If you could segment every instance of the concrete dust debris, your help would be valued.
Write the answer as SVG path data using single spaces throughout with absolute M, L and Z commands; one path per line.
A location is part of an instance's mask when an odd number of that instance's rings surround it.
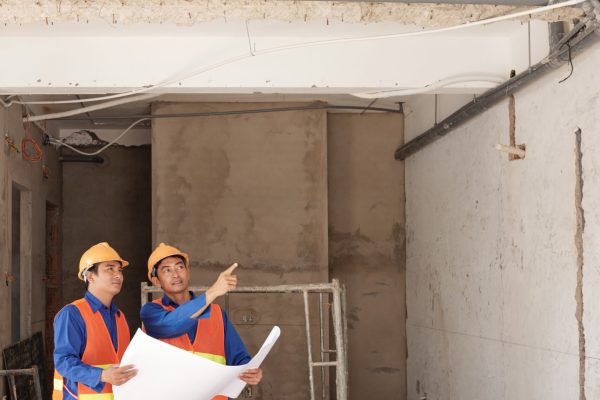
M 232 0 L 125 0 L 121 1 L 111 0 L 84 1 L 76 0 L 41 0 L 33 2 L 24 2 L 20 0 L 0 0 L 0 22 L 6 24 L 18 24 L 41 22 L 50 25 L 56 22 L 74 21 L 84 24 L 94 20 L 101 19 L 113 24 L 156 23 L 171 23 L 179 25 L 189 25 L 216 20 L 273 20 L 289 22 L 304 22 L 322 20 L 328 23 L 364 23 L 393 22 L 424 27 L 439 27 L 460 24 L 529 9 L 532 7 L 471 4 L 374 3 L 368 2 L 288 1 L 284 0 L 264 1 Z M 580 8 L 572 7 L 553 10 L 533 17 L 550 22 L 571 20 L 582 16 L 583 12 Z

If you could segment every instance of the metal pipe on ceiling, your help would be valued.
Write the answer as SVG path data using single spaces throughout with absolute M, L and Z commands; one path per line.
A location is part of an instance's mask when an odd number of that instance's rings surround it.
M 568 60 L 563 58 L 567 56 L 571 57 L 598 42 L 598 22 L 591 16 L 579 23 L 558 42 L 556 46 L 546 58 L 498 86 L 487 91 L 446 118 L 431 128 L 397 149 L 395 153 L 395 159 L 403 160 L 428 145 L 446 135 L 454 129 L 470 120 L 524 87 L 564 64 Z

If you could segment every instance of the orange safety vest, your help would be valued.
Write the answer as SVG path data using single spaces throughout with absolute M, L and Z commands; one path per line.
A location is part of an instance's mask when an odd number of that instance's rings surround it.
M 119 364 L 126 349 L 130 341 L 130 332 L 124 315 L 120 310 L 116 317 L 117 339 L 117 350 L 115 351 L 110 335 L 103 318 L 100 312 L 93 313 L 90 304 L 83 298 L 70 303 L 78 308 L 84 321 L 86 329 L 87 339 L 84 352 L 82 356 L 81 361 L 86 364 L 105 369 L 115 364 Z M 105 384 L 103 390 L 99 393 L 82 383 L 78 383 L 78 394 L 77 399 L 82 400 L 113 400 L 112 385 L 108 383 Z M 68 390 L 64 384 L 62 376 L 55 369 L 52 400 L 63 400 L 63 389 Z
M 224 326 L 222 312 L 220 306 L 216 304 L 210 304 L 210 317 L 199 319 L 197 325 L 195 338 L 193 343 L 191 343 L 188 335 L 184 334 L 178 337 L 172 338 L 161 338 L 160 340 L 204 358 L 205 358 L 226 366 L 224 332 Z M 164 305 L 161 298 L 153 301 L 167 310 L 174 310 L 175 308 L 171 306 Z M 227 400 L 227 397 L 219 395 L 212 398 L 212 400 Z

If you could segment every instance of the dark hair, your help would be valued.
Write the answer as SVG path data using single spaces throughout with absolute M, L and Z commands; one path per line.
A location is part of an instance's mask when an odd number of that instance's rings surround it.
M 168 256 L 161 259 L 153 266 L 151 274 L 151 277 L 157 277 L 157 273 L 159 264 L 164 260 L 167 258 L 171 257 L 175 257 L 181 260 L 187 268 L 187 264 L 185 258 L 179 255 L 174 255 L 172 256 Z
M 85 276 L 88 272 L 92 272 L 94 275 L 98 275 L 97 263 L 95 264 L 94 264 L 86 270 L 85 271 L 83 275 L 84 281 L 86 285 L 86 290 L 89 286 L 89 282 L 85 277 Z

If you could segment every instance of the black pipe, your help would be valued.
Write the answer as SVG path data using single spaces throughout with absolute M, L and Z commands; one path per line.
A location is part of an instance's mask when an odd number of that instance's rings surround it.
M 219 111 L 195 112 L 188 113 L 160 114 L 120 115 L 108 116 L 94 116 L 94 120 L 126 120 L 149 119 L 180 118 L 194 117 L 217 116 L 252 114 L 280 112 L 295 111 L 320 110 L 352 110 L 385 112 L 396 113 L 402 113 L 400 108 L 396 109 L 368 106 L 334 105 L 326 103 L 317 103 L 303 106 L 291 106 L 275 108 L 265 108 Z M 87 120 L 87 118 L 75 117 L 61 117 L 54 120 L 65 121 L 72 121 Z
M 92 157 L 86 156 L 69 156 L 65 155 L 59 157 L 59 162 L 75 162 L 90 163 L 103 164 L 105 160 L 101 157 L 97 156 Z
M 592 20 L 591 27 L 586 26 L 591 22 L 589 20 L 578 24 L 558 43 L 556 48 L 550 55 L 540 62 L 496 87 L 487 91 L 449 116 L 439 123 L 407 143 L 399 147 L 395 152 L 395 159 L 404 160 L 422 148 L 444 136 L 454 129 L 480 114 L 515 92 L 562 65 L 566 61 L 562 57 L 570 52 L 571 56 L 597 41 L 598 36 L 594 34 L 597 28 L 597 22 Z

